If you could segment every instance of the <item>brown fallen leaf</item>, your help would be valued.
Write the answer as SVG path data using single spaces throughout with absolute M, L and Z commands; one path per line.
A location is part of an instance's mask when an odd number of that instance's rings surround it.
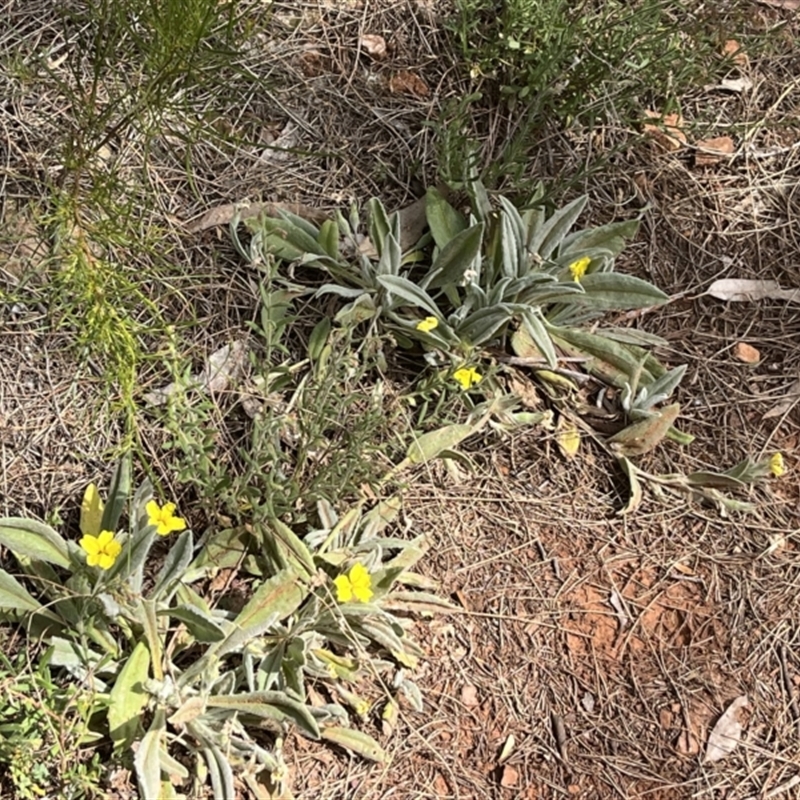
M 328 216 L 324 211 L 300 204 L 294 203 L 279 203 L 265 202 L 253 203 L 242 202 L 224 204 L 213 208 L 196 218 L 185 223 L 186 230 L 190 233 L 197 233 L 215 227 L 227 225 L 231 222 L 238 211 L 242 220 L 249 219 L 257 217 L 263 213 L 270 216 L 279 216 L 281 210 L 287 211 L 315 223 L 322 223 Z
M 389 81 L 389 90 L 393 93 L 400 93 L 411 94 L 420 97 L 427 97 L 430 93 L 429 86 L 416 74 L 406 70 L 402 70 L 394 74 Z
M 744 342 L 737 342 L 733 349 L 733 354 L 736 359 L 747 364 L 757 364 L 761 359 L 760 351 L 754 347 Z
M 379 60 L 385 57 L 387 52 L 387 45 L 384 37 L 376 34 L 363 34 L 360 38 L 359 43 L 360 47 L 369 55 L 375 59 Z
M 643 455 L 654 449 L 666 435 L 669 429 L 676 420 L 680 412 L 680 404 L 675 403 L 662 408 L 653 416 L 631 424 L 608 439 L 611 449 L 618 455 L 629 457 Z
M 695 157 L 695 166 L 707 166 L 714 165 L 726 159 L 732 155 L 735 149 L 734 143 L 732 138 L 728 136 L 721 136 L 698 141 L 696 144 L 697 150 Z
M 662 115 L 659 111 L 645 110 L 645 117 L 652 120 L 657 120 L 657 123 L 645 123 L 643 129 L 646 134 L 667 151 L 676 151 L 686 144 L 688 140 L 683 130 L 684 121 L 681 115 L 673 114 Z
M 722 50 L 724 56 L 730 57 L 734 64 L 742 67 L 747 66 L 749 59 L 741 44 L 736 39 L 729 39 L 724 42 Z
M 519 771 L 510 765 L 503 765 L 500 783 L 503 788 L 513 788 L 518 784 L 520 776 Z
M 743 727 L 739 717 L 739 711 L 749 705 L 748 695 L 743 695 L 734 699 L 719 719 L 710 734 L 708 740 L 704 761 L 710 763 L 718 761 L 730 754 L 736 747 L 740 740 Z
M 568 459 L 572 459 L 577 453 L 580 447 L 581 441 L 581 437 L 576 424 L 562 415 L 559 418 L 556 427 L 556 442 L 563 455 Z
M 479 703 L 477 687 L 472 684 L 465 684 L 461 690 L 461 700 L 464 705 L 469 708 L 472 708 L 480 704 Z

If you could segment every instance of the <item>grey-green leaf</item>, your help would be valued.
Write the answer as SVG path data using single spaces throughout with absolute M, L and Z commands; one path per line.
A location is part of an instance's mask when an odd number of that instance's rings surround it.
M 544 323 L 535 311 L 531 310 L 523 315 L 523 323 L 528 333 L 536 346 L 549 365 L 554 368 L 557 364 L 557 358 L 554 346 L 549 333 Z
M 587 202 L 587 197 L 583 196 L 570 203 L 565 207 L 554 212 L 537 230 L 531 231 L 532 235 L 526 247 L 530 253 L 538 253 L 543 259 L 547 259 L 561 243 L 582 212 Z
M 15 610 L 29 612 L 40 612 L 47 613 L 46 609 L 36 599 L 32 597 L 22 585 L 8 573 L 4 570 L 0 570 L 0 609 L 5 610 Z
M 127 749 L 135 738 L 140 722 L 141 712 L 148 700 L 148 694 L 142 686 L 148 677 L 150 655 L 146 643 L 139 641 L 120 671 L 109 696 L 108 716 L 109 732 L 115 746 Z
M 140 742 L 134 758 L 134 762 L 139 788 L 140 798 L 159 798 L 161 787 L 161 772 L 160 753 L 162 746 L 162 737 L 166 729 L 164 709 L 157 709 L 150 727 Z
M 173 618 L 185 624 L 189 632 L 198 642 L 209 643 L 220 641 L 225 637 L 225 631 L 210 615 L 193 606 L 181 605 L 158 612 L 162 615 L 167 614 Z
M 172 589 L 174 583 L 182 578 L 193 557 L 193 538 L 191 530 L 186 530 L 178 538 L 172 546 L 159 573 L 156 577 L 152 595 L 158 597 Z
M 312 738 L 318 739 L 320 735 L 320 730 L 313 716 L 304 704 L 294 700 L 283 692 L 269 691 L 242 693 L 226 695 L 214 695 L 208 698 L 207 704 L 208 708 L 217 708 L 272 720 L 281 723 L 292 721 L 306 734 Z
M 118 462 L 114 472 L 108 494 L 108 499 L 104 508 L 101 524 L 101 530 L 116 532 L 119 525 L 120 518 L 131 493 L 131 455 L 129 451 Z
M 387 289 L 405 301 L 410 304 L 424 309 L 437 318 L 441 318 L 441 313 L 432 298 L 422 289 L 407 279 L 399 276 L 392 276 L 387 275 L 378 277 L 378 281 Z
M 644 308 L 665 303 L 670 298 L 664 292 L 646 281 L 629 275 L 609 272 L 605 273 L 593 273 L 585 276 L 581 282 L 585 294 L 571 296 L 566 302 L 585 305 L 597 310 L 622 310 Z
M 458 284 L 463 278 L 465 272 L 479 255 L 484 227 L 483 223 L 479 223 L 462 231 L 452 238 L 440 252 L 432 266 L 428 276 L 424 282 L 425 286 L 433 289 L 445 286 Z
M 639 220 L 626 220 L 628 221 L 617 222 L 590 229 L 575 232 L 565 238 L 559 251 L 559 256 L 565 256 L 579 251 L 597 248 L 607 250 L 615 257 L 624 249 L 627 240 L 632 239 L 637 233 L 639 226 Z
M 322 738 L 353 752 L 369 760 L 382 764 L 388 762 L 388 755 L 372 737 L 360 731 L 348 728 L 336 726 L 332 726 L 321 729 Z
M 467 228 L 466 220 L 444 197 L 435 187 L 429 187 L 426 193 L 426 218 L 435 242 L 441 251 L 453 238 Z
M 23 518 L 12 517 L 0 519 L 0 546 L 5 546 L 14 554 L 54 564 L 67 569 L 70 565 L 67 543 L 59 533 L 49 526 L 37 521 Z

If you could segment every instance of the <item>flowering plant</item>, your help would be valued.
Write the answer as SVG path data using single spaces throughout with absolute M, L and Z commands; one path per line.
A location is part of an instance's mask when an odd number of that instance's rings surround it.
M 132 492 L 130 459 L 118 464 L 106 502 L 93 484 L 83 497 L 79 541 L 68 539 L 48 525 L 24 518 L 0 518 L 0 543 L 17 558 L 19 577 L 0 569 L 0 612 L 16 616 L 32 636 L 47 642 L 50 667 L 63 668 L 94 701 L 105 722 L 97 737 L 107 736 L 117 749 L 132 748 L 141 797 L 171 796 L 172 786 L 191 781 L 189 796 L 203 795 L 202 784 L 210 780 L 216 800 L 227 800 L 235 795 L 234 775 L 255 789 L 267 783 L 281 789 L 287 774 L 280 746 L 289 729 L 345 747 L 370 760 L 383 761 L 387 756 L 371 736 L 349 727 L 351 713 L 360 719 L 378 702 L 396 707 L 401 697 L 421 711 L 423 699 L 409 675 L 423 652 L 406 633 L 408 623 L 395 612 L 447 610 L 448 603 L 418 588 L 423 581 L 409 571 L 426 550 L 423 537 L 410 541 L 384 535 L 400 508 L 396 501 L 382 503 L 367 513 L 356 507 L 340 518 L 329 504 L 318 505 L 320 526 L 302 538 L 277 517 L 253 522 L 249 536 L 257 543 L 254 569 L 259 576 L 244 607 L 236 613 L 215 607 L 203 596 L 201 580 L 216 572 L 229 549 L 224 533 L 196 550 L 192 531 L 173 503 L 159 504 L 148 481 Z M 307 681 L 329 696 L 327 704 L 311 703 Z M 377 678 L 380 686 L 371 700 L 354 691 Z M 172 754 L 177 750 L 194 757 L 194 773 Z M 273 733 L 274 748 L 266 749 L 263 736 Z M 162 563 L 157 571 L 145 567 L 154 557 Z

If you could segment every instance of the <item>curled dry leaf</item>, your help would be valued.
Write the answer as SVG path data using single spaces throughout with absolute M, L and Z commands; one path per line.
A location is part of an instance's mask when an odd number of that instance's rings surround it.
M 389 90 L 393 93 L 402 93 L 414 95 L 418 97 L 427 97 L 430 93 L 429 86 L 416 74 L 406 70 L 402 70 L 394 74 L 389 81 Z
M 363 34 L 359 41 L 360 46 L 367 54 L 376 59 L 381 59 L 385 57 L 387 52 L 387 45 L 384 37 L 376 34 Z
M 179 388 L 198 390 L 207 393 L 216 393 L 225 390 L 232 381 L 236 380 L 243 371 L 248 351 L 247 343 L 243 340 L 237 340 L 216 351 L 208 357 L 205 368 L 199 373 L 192 376 L 187 384 L 172 383 L 148 393 L 143 396 L 144 401 L 149 405 L 159 406 L 165 404 L 170 396 Z
M 666 151 L 674 151 L 679 149 L 687 143 L 687 138 L 683 130 L 684 121 L 681 115 L 673 114 L 662 115 L 659 111 L 645 110 L 645 117 L 655 122 L 649 123 L 644 123 L 643 131 Z
M 698 141 L 696 144 L 697 150 L 695 157 L 695 166 L 708 166 L 716 164 L 723 160 L 728 159 L 733 153 L 735 149 L 734 143 L 732 138 L 728 136 L 721 136 Z
M 556 426 L 556 441 L 561 451 L 566 458 L 571 459 L 576 455 L 580 447 L 581 439 L 580 434 L 575 423 L 562 416 L 560 416 Z
M 720 760 L 733 752 L 740 740 L 743 726 L 739 718 L 739 711 L 748 706 L 749 702 L 747 695 L 743 695 L 733 700 L 714 726 L 709 737 L 704 760 L 709 764 Z

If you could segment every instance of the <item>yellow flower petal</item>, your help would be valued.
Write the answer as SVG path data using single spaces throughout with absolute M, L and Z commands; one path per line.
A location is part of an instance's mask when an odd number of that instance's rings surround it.
M 416 325 L 416 329 L 422 332 L 429 332 L 433 330 L 438 326 L 439 322 L 437 318 L 433 316 L 429 316 L 422 320 Z
M 349 578 L 353 595 L 361 602 L 369 602 L 373 595 L 371 587 L 371 576 L 367 569 L 360 563 L 356 563 L 350 571 Z
M 111 531 L 101 531 L 98 536 L 86 535 L 80 539 L 79 545 L 87 553 L 87 566 L 98 566 L 102 569 L 106 570 L 112 567 L 122 548 L 121 543 L 115 539 L 115 534 Z
M 153 499 L 147 503 L 145 508 L 148 516 L 148 524 L 154 526 L 158 535 L 165 536 L 173 532 L 185 530 L 186 524 L 184 519 L 175 516 L 176 505 L 173 503 L 167 503 L 161 508 Z
M 591 257 L 584 257 L 575 261 L 569 265 L 569 269 L 572 276 L 575 281 L 579 283 L 586 273 L 587 269 L 591 262 Z
M 351 601 L 353 597 L 353 590 L 349 578 L 345 575 L 340 575 L 333 581 L 337 591 L 337 602 L 344 603 Z
M 785 463 L 781 452 L 777 452 L 771 456 L 769 463 L 770 470 L 773 476 L 780 477 L 785 474 Z
M 462 367 L 454 372 L 453 377 L 461 386 L 463 390 L 467 390 L 482 380 L 482 375 L 477 371 L 475 367 Z

